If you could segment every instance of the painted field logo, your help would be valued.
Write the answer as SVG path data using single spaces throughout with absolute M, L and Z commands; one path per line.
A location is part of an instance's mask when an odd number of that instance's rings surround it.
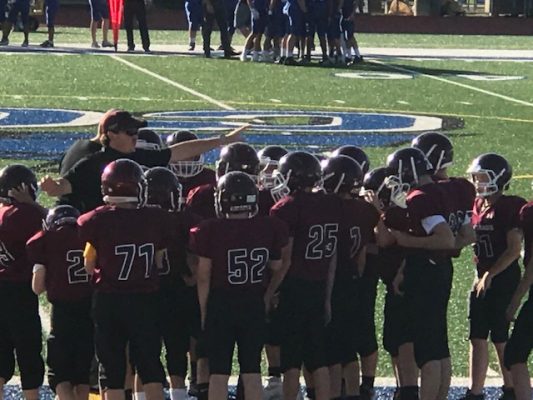
M 410 141 L 420 131 L 441 129 L 447 122 L 439 117 L 393 114 L 315 111 L 224 111 L 211 110 L 201 111 L 162 112 L 145 114 L 149 127 L 160 132 L 163 137 L 176 130 L 193 130 L 201 137 L 220 131 L 226 131 L 244 123 L 250 123 L 251 127 L 246 133 L 246 140 L 257 149 L 270 144 L 279 144 L 292 149 L 299 149 L 314 152 L 323 152 L 347 144 L 351 144 L 363 147 L 391 146 Z M 13 129 L 0 136 L 0 156 L 11 158 L 57 159 L 76 139 L 92 137 L 91 132 L 57 131 L 48 128 L 68 126 L 95 125 L 101 117 L 101 113 L 63 110 L 0 109 L 0 127 Z M 42 131 L 16 132 L 16 128 L 38 127 L 46 128 Z M 214 162 L 218 156 L 218 152 L 212 151 L 206 157 L 209 162 Z
M 57 109 L 7 108 L 0 108 L 0 128 L 40 128 L 87 126 L 93 125 L 97 124 L 103 113 L 95 112 Z

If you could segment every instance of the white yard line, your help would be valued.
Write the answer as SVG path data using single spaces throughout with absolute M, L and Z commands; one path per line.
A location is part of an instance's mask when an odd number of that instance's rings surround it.
M 386 67 L 393 70 L 404 72 L 426 77 L 435 80 L 453 85 L 474 91 L 505 100 L 511 102 L 526 106 L 533 107 L 533 103 L 511 97 L 494 92 L 483 89 L 470 85 L 458 82 L 437 76 L 425 73 L 418 72 L 418 71 L 394 65 L 389 65 L 388 63 L 376 60 L 372 60 L 370 63 L 378 64 Z
M 216 106 L 223 109 L 228 110 L 236 110 L 232 107 L 209 96 L 199 92 L 186 86 L 172 80 L 147 69 L 139 66 L 124 59 L 115 55 L 112 55 L 109 57 L 128 66 L 133 69 L 134 69 L 159 80 L 173 87 L 177 88 Z

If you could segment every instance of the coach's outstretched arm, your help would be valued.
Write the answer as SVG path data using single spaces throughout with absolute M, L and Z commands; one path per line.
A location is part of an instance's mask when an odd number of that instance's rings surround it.
M 231 143 L 244 141 L 243 140 L 241 132 L 250 127 L 250 124 L 245 124 L 235 129 L 226 135 L 221 135 L 220 137 L 194 140 L 178 143 L 169 147 L 171 151 L 171 158 L 169 163 L 173 163 L 190 159 L 220 146 L 224 146 Z

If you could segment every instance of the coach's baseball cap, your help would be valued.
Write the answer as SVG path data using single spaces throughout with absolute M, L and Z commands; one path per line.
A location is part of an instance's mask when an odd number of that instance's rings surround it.
M 122 110 L 112 110 L 104 115 L 101 125 L 103 129 L 103 132 L 111 131 L 115 132 L 122 131 L 131 131 L 146 127 L 147 125 L 147 121 L 143 119 L 139 119 L 132 116 L 132 114 L 126 111 Z

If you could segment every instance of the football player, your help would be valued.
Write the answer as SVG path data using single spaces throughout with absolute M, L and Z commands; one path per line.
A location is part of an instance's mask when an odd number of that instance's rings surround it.
M 181 185 L 175 175 L 168 168 L 156 167 L 145 172 L 147 184 L 147 205 L 155 206 L 167 211 L 173 227 L 172 243 L 169 247 L 163 261 L 163 269 L 159 271 L 160 286 L 159 293 L 160 299 L 159 318 L 160 330 L 166 350 L 165 355 L 167 368 L 170 379 L 170 392 L 171 400 L 187 400 L 187 392 L 185 388 L 185 378 L 187 371 L 187 352 L 189 348 L 190 337 L 195 337 L 199 327 L 193 326 L 199 318 L 196 318 L 197 300 L 195 284 L 195 279 L 188 264 L 189 257 L 187 249 L 189 230 L 199 222 L 199 218 L 182 209 L 182 196 Z
M 378 273 L 377 269 L 372 262 L 367 262 L 359 281 L 360 308 L 359 335 L 360 342 L 358 352 L 361 359 L 361 372 L 362 376 L 361 389 L 361 396 L 365 399 L 373 398 L 375 376 L 376 372 L 378 357 L 378 348 L 375 323 L 375 308 L 377 292 L 378 279 Z M 354 160 L 359 166 L 363 174 L 367 173 L 370 167 L 370 162 L 368 157 L 364 150 L 354 145 L 344 145 L 334 151 L 331 156 L 337 156 L 342 155 L 347 156 Z M 372 246 L 366 249 L 371 250 Z M 373 260 L 371 256 L 370 261 Z
M 415 148 L 403 148 L 388 156 L 387 165 L 390 175 L 387 179 L 387 184 L 392 191 L 391 199 L 395 204 L 408 210 L 410 227 L 408 232 L 395 230 L 390 230 L 399 246 L 415 249 L 407 254 L 404 272 L 404 281 L 405 295 L 412 313 L 415 359 L 421 371 L 420 399 L 425 400 L 433 400 L 445 398 L 448 392 L 451 376 L 451 364 L 447 333 L 447 307 L 451 289 L 453 268 L 451 258 L 456 252 L 459 246 L 455 236 L 464 229 L 469 229 L 470 221 L 468 214 L 471 208 L 470 197 L 465 193 L 458 193 L 456 186 L 448 181 L 434 182 L 432 178 L 432 167 L 422 151 Z
M 126 344 L 128 343 L 137 372 L 143 384 L 147 399 L 163 399 L 163 388 L 164 374 L 160 359 L 161 347 L 159 330 L 157 325 L 159 280 L 157 268 L 162 268 L 163 256 L 171 237 L 171 230 L 168 223 L 168 212 L 154 207 L 143 207 L 146 201 L 146 182 L 140 165 L 128 159 L 119 159 L 108 164 L 101 177 L 105 205 L 83 215 L 78 220 L 80 236 L 85 246 L 84 252 L 85 268 L 93 277 L 95 291 L 92 312 L 95 325 L 95 339 L 96 351 L 100 365 L 100 385 L 105 391 L 106 399 L 124 399 L 124 385 L 126 373 Z
M 515 321 L 512 333 L 505 348 L 504 356 L 505 366 L 511 371 L 514 388 L 514 392 L 517 400 L 526 400 L 531 399 L 532 395 L 531 383 L 527 363 L 527 361 L 533 347 L 533 337 L 531 333 L 533 330 L 533 264 L 531 255 L 533 250 L 533 202 L 529 201 L 520 211 L 520 221 L 524 236 L 524 247 L 525 251 L 524 258 L 525 272 L 513 296 L 506 313 L 508 321 Z M 521 304 L 521 300 L 529 290 L 529 295 L 528 299 L 523 305 L 516 319 L 515 318 L 516 313 Z
M 305 16 L 309 28 L 306 34 L 307 41 L 306 46 L 307 53 L 306 55 L 309 62 L 311 58 L 311 49 L 314 36 L 316 32 L 318 37 L 322 53 L 322 63 L 328 63 L 328 58 L 326 36 L 328 25 L 328 20 L 330 16 L 331 0 L 307 0 L 307 7 L 308 11 Z
M 38 295 L 46 291 L 48 301 L 52 304 L 51 319 L 51 331 L 47 341 L 48 380 L 51 387 L 60 399 L 89 399 L 89 379 L 91 363 L 94 355 L 93 322 L 90 314 L 92 290 L 89 283 L 89 277 L 83 265 L 83 244 L 79 238 L 76 222 L 80 214 L 75 208 L 67 205 L 61 205 L 50 210 L 43 223 L 43 228 L 27 242 L 26 247 L 30 261 L 34 264 L 32 285 L 33 291 Z
M 261 54 L 261 41 L 267 25 L 268 19 L 268 2 L 265 0 L 248 0 L 252 24 L 252 30 L 246 39 L 244 49 L 253 48 L 252 57 L 252 61 L 255 62 L 264 61 L 264 54 Z M 248 61 L 247 52 L 243 51 L 240 57 L 240 61 Z
M 259 172 L 259 159 L 255 150 L 249 144 L 236 142 L 222 148 L 219 159 L 216 164 L 216 174 L 217 180 L 230 171 L 239 171 L 244 172 L 256 178 Z M 206 184 L 195 188 L 190 192 L 187 198 L 187 206 L 190 211 L 204 218 L 216 218 L 214 203 L 215 184 Z
M 179 161 L 169 164 L 169 168 L 174 172 L 182 186 L 182 196 L 186 199 L 190 191 L 195 188 L 203 185 L 210 184 L 214 185 L 216 182 L 216 174 L 212 169 L 205 167 L 203 154 L 200 155 L 189 160 Z M 178 131 L 168 136 L 166 140 L 167 147 L 175 144 L 198 139 L 197 135 L 189 131 Z
M 339 225 L 341 221 L 342 200 L 313 189 L 320 187 L 322 180 L 322 172 L 318 159 L 310 153 L 297 151 L 288 154 L 281 159 L 276 174 L 281 183 L 271 193 L 280 199 L 271 210 L 271 214 L 280 218 L 288 224 L 290 233 L 290 245 L 284 264 L 287 274 L 280 291 L 279 311 L 283 322 L 284 331 L 281 342 L 281 365 L 284 376 L 283 385 L 283 398 L 288 399 L 295 399 L 299 390 L 299 379 L 302 363 L 312 375 L 317 400 L 329 399 L 329 376 L 326 349 L 326 327 L 331 315 L 331 294 L 335 273 Z
M 38 299 L 31 289 L 32 265 L 28 258 L 25 246 L 27 241 L 40 230 L 44 214 L 42 208 L 36 204 L 27 204 L 16 201 L 12 191 L 19 189 L 25 190 L 35 202 L 37 190 L 37 181 L 33 172 L 24 165 L 14 164 L 0 170 L 0 300 L 5 306 L 0 314 L 0 398 L 2 398 L 4 384 L 8 382 L 14 374 L 16 361 L 20 371 L 21 385 L 25 399 L 35 400 L 39 398 L 39 388 L 43 382 L 44 364 L 41 355 L 42 344 L 41 331 L 41 324 L 38 307 Z
M 344 0 L 342 8 L 342 33 L 344 54 L 347 62 L 355 64 L 362 62 L 363 58 L 360 54 L 357 41 L 355 37 L 354 22 L 356 13 L 355 11 L 354 0 Z
M 408 223 L 406 210 L 396 206 L 390 201 L 391 191 L 386 185 L 388 170 L 384 167 L 378 167 L 368 172 L 365 176 L 363 184 L 363 192 L 365 197 L 376 206 L 381 215 L 376 231 L 376 243 L 368 245 L 366 266 L 376 270 L 386 287 L 386 292 L 384 308 L 383 339 L 384 349 L 390 354 L 397 383 L 396 393 L 404 400 L 418 400 L 418 369 L 416 365 L 412 343 L 412 336 L 407 306 L 400 287 L 394 284 L 401 279 L 400 271 L 404 262 L 404 249 L 396 245 L 394 238 L 387 229 L 405 229 Z
M 477 193 L 472 215 L 472 223 L 476 232 L 475 259 L 477 274 L 469 300 L 469 310 L 471 353 L 471 387 L 464 398 L 469 400 L 476 399 L 480 400 L 484 398 L 483 389 L 489 361 L 488 344 L 489 333 L 497 354 L 504 382 L 502 399 L 514 399 L 512 378 L 510 372 L 504 367 L 504 349 L 509 336 L 509 325 L 505 313 L 520 280 L 521 273 L 519 263 L 523 235 L 520 224 L 520 209 L 527 203 L 522 197 L 505 195 L 504 191 L 508 189 L 512 176 L 512 168 L 506 159 L 499 154 L 487 153 L 479 156 L 473 160 L 468 170 Z
M 283 65 L 298 65 L 294 57 L 294 48 L 297 43 L 306 36 L 305 21 L 305 16 L 308 12 L 307 6 L 305 0 L 287 0 L 286 4 L 284 5 L 283 12 L 286 16 L 288 21 L 288 36 L 285 42 L 284 48 L 285 52 L 282 51 L 282 57 L 285 56 L 283 60 Z M 300 43 L 301 50 L 304 50 Z
M 207 340 L 210 373 L 209 400 L 227 400 L 227 386 L 232 364 L 234 345 L 238 344 L 240 370 L 246 399 L 262 399 L 262 390 L 260 372 L 261 351 L 264 343 L 265 315 L 272 296 L 282 281 L 282 251 L 288 244 L 288 230 L 283 222 L 268 216 L 258 216 L 257 189 L 255 182 L 244 172 L 232 171 L 219 178 L 215 195 L 215 203 L 218 219 L 207 219 L 191 230 L 191 249 L 198 257 L 198 296 L 201 308 L 202 324 Z M 264 275 L 268 266 L 273 274 L 265 291 Z
M 339 155 L 322 161 L 322 170 L 324 178 L 324 188 L 327 193 L 333 194 L 342 199 L 342 217 L 339 229 L 339 236 L 336 275 L 332 295 L 332 316 L 329 332 L 330 347 L 329 351 L 330 359 L 331 399 L 341 398 L 342 377 L 346 376 L 345 397 L 354 400 L 359 394 L 357 354 L 360 349 L 358 337 L 360 326 L 359 279 L 365 266 L 366 246 L 373 237 L 375 228 L 379 219 L 379 213 L 373 205 L 359 198 L 359 189 L 363 181 L 363 173 L 356 161 L 347 156 Z

